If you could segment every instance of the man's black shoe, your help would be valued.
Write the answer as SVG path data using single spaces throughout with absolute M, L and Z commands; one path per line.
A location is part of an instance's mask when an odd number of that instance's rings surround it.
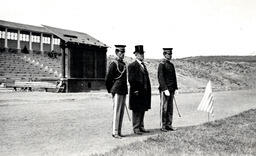
M 164 128 L 159 129 L 164 132 L 168 132 L 168 130 Z
M 142 129 L 141 127 L 140 132 L 145 133 L 149 133 L 151 131 L 145 130 L 143 127 Z
M 140 131 L 136 130 L 135 132 L 134 130 L 134 134 L 140 135 L 144 134 Z
M 116 134 L 112 134 L 112 138 L 113 137 L 117 139 L 122 139 L 122 137 L 120 135 Z
M 125 135 L 119 134 L 117 134 L 121 137 L 125 137 Z
M 171 131 L 176 131 L 174 129 L 170 127 L 166 127 L 166 130 Z

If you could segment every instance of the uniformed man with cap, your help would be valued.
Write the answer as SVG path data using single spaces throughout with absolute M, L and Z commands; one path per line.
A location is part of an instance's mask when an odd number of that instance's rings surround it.
M 122 139 L 120 138 L 124 137 L 121 133 L 122 124 L 125 106 L 126 96 L 128 94 L 127 79 L 127 72 L 126 65 L 123 60 L 124 59 L 125 51 L 125 45 L 115 45 L 116 48 L 115 51 L 117 58 L 111 62 L 109 66 L 108 72 L 106 76 L 106 82 L 105 80 L 107 91 L 112 94 L 113 102 L 113 110 L 114 108 L 113 117 L 113 127 L 112 136 L 115 138 Z
M 158 77 L 160 96 L 160 106 L 161 126 L 161 130 L 165 132 L 174 130 L 172 126 L 173 116 L 173 100 L 175 92 L 178 88 L 177 83 L 175 68 L 172 62 L 171 63 L 172 56 L 172 52 L 173 48 L 163 48 L 163 52 L 164 58 L 159 64 L 158 69 Z
M 135 134 L 140 135 L 144 133 L 148 133 L 149 131 L 144 129 L 144 119 L 145 111 L 149 110 L 151 107 L 151 89 L 149 75 L 146 67 L 143 61 L 144 61 L 144 54 L 143 45 L 136 45 L 135 48 L 134 55 L 135 53 L 136 60 L 128 65 L 128 79 L 130 86 L 129 107 L 132 111 L 132 116 L 133 130 Z

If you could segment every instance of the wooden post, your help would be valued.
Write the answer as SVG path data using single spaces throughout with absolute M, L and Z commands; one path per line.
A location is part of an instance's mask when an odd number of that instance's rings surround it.
M 50 51 L 53 51 L 54 49 L 54 43 L 53 45 L 54 41 L 53 42 L 54 38 L 53 35 L 51 35 L 50 44 Z
M 18 30 L 17 33 L 17 50 L 19 54 L 21 52 L 20 41 L 20 30 Z
M 5 39 L 4 46 L 6 53 L 8 50 L 8 41 L 7 36 L 8 30 L 9 29 L 5 28 Z
M 44 56 L 43 45 L 43 33 L 41 33 L 40 36 L 40 50 L 42 55 Z
M 65 55 L 66 51 L 65 53 L 66 49 L 65 42 L 63 47 L 61 47 L 62 55 L 62 78 L 65 78 L 66 72 L 65 67 L 66 69 L 65 62 L 65 58 L 66 56 Z
M 31 55 L 33 51 L 32 44 L 32 32 L 29 32 L 29 52 Z
M 97 56 L 97 52 L 99 52 L 94 49 L 94 78 L 98 78 L 97 72 L 98 68 L 102 68 L 100 67 L 98 67 L 97 64 L 98 59 Z

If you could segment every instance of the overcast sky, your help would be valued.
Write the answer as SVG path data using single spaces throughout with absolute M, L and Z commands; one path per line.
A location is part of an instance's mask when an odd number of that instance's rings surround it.
M 174 58 L 203 55 L 256 55 L 256 0 L 154 0 L 60 0 L 1 0 L 0 19 L 2 20 L 40 26 L 41 24 L 78 31 L 86 33 L 98 39 L 109 46 L 108 54 L 114 54 L 114 44 L 123 44 L 127 45 L 126 52 L 127 56 L 133 56 L 134 46 L 140 44 L 144 45 L 145 52 L 145 57 L 152 58 L 162 58 L 162 47 L 170 47 L 174 48 L 173 53 Z

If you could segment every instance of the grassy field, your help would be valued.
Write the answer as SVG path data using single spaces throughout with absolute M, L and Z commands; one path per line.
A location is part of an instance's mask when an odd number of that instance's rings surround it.
M 152 95 L 152 108 L 145 115 L 145 128 L 150 130 L 150 134 L 139 136 L 134 135 L 132 131 L 132 125 L 125 113 L 122 132 L 126 137 L 119 140 L 114 139 L 111 135 L 112 125 L 112 100 L 109 95 L 105 91 L 96 93 L 63 93 L 63 94 L 44 92 L 22 92 L 0 93 L 0 156 L 11 156 L 24 155 L 28 156 L 41 155 L 89 155 L 95 153 L 104 153 L 110 151 L 119 146 L 125 146 L 138 141 L 141 142 L 149 137 L 165 135 L 159 129 L 160 114 L 159 113 L 159 106 L 160 100 L 159 95 Z M 236 91 L 214 92 L 214 112 L 216 120 L 231 116 L 250 109 L 256 109 L 256 90 L 240 90 Z M 192 126 L 201 124 L 207 121 L 207 113 L 203 112 L 198 112 L 196 109 L 204 93 L 190 93 L 188 94 L 177 94 L 176 98 L 182 117 L 178 117 L 175 109 L 174 112 L 174 127 L 178 128 L 177 134 L 182 132 L 185 126 Z M 205 130 L 199 134 L 204 139 Z M 239 132 L 243 127 L 237 127 Z M 231 132 L 230 135 L 238 134 Z
M 103 154 L 108 156 L 118 156 L 123 155 L 132 156 L 144 156 L 155 155 L 159 156 L 168 155 L 256 155 L 256 109 L 252 109 L 242 113 L 228 118 L 215 121 L 196 126 L 185 127 L 181 128 L 177 131 L 161 134 L 151 137 L 144 141 L 140 142 L 136 142 L 124 147 L 119 147 L 115 149 L 110 152 Z

